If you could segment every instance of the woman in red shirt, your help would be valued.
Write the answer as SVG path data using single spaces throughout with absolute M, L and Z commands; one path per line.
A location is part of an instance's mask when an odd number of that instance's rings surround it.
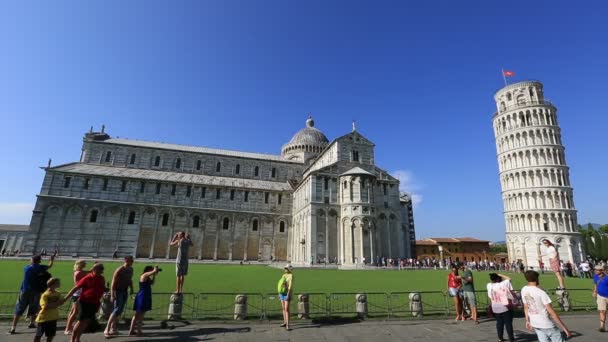
M 462 308 L 462 300 L 460 296 L 461 289 L 462 283 L 462 277 L 458 275 L 458 267 L 454 264 L 451 269 L 451 273 L 448 275 L 448 279 L 447 283 L 449 296 L 453 298 L 456 314 L 456 321 L 465 320 Z
M 104 268 L 103 264 L 99 263 L 94 265 L 90 273 L 82 278 L 67 294 L 65 298 L 66 301 L 77 291 L 81 289 L 81 293 L 78 299 L 78 303 L 80 304 L 80 311 L 78 321 L 75 326 L 71 338 L 71 342 L 79 342 L 82 334 L 87 328 L 91 322 L 95 319 L 95 315 L 99 308 L 100 301 L 105 291 L 105 279 L 102 274 L 103 274 Z

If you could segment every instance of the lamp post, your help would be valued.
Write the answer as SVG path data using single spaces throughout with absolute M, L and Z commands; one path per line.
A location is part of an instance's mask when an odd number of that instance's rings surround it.
M 443 250 L 443 246 L 441 245 L 439 245 L 438 248 L 440 256 L 439 264 L 442 269 L 444 266 Z

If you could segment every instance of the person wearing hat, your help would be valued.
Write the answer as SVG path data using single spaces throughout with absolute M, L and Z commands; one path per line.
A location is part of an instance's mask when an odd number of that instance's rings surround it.
M 595 284 L 593 292 L 593 295 L 596 299 L 597 307 L 599 312 L 600 320 L 599 332 L 605 332 L 606 311 L 608 299 L 608 278 L 605 273 L 604 267 L 600 265 L 596 265 L 594 268 L 594 272 L 595 274 L 593 278 Z
M 283 319 L 283 324 L 280 325 L 288 331 L 290 330 L 289 325 L 290 312 L 289 311 L 289 306 L 292 294 L 293 286 L 293 274 L 292 272 L 293 268 L 290 264 L 286 264 L 284 268 L 284 273 L 280 279 L 277 288 L 282 307 Z

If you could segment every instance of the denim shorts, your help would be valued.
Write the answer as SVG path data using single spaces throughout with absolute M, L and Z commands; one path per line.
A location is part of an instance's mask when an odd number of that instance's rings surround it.
M 565 341 L 561 332 L 557 327 L 552 327 L 554 328 L 548 328 L 544 329 L 538 328 L 534 328 L 535 331 L 537 335 L 538 339 L 539 342 L 561 342 Z
M 128 292 L 125 288 L 125 290 L 117 290 L 115 291 L 114 306 L 112 313 L 117 316 L 123 313 L 128 297 Z
M 288 301 L 288 297 L 289 298 L 287 294 L 279 294 L 279 297 L 281 301 Z
M 25 290 L 20 293 L 18 299 L 15 309 L 15 315 L 22 316 L 27 307 L 27 316 L 34 316 L 38 313 L 39 307 L 39 302 L 41 294 L 35 291 L 31 290 Z

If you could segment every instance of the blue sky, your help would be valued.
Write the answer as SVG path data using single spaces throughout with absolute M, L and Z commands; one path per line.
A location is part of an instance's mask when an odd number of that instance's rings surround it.
M 605 134 L 608 121 L 604 99 L 608 72 L 608 5 L 601 1 L 585 3 L 585 7 L 572 7 L 558 1 L 519 2 L 467 1 L 112 1 L 58 2 L 0 4 L 0 116 L 1 120 L 0 223 L 27 223 L 43 178 L 42 167 L 50 156 L 55 164 L 78 160 L 83 136 L 90 126 L 105 124 L 111 136 L 279 154 L 280 148 L 303 125 L 308 112 L 312 112 L 317 126 L 331 139 L 348 132 L 354 118 L 360 132 L 376 143 L 376 163 L 383 168 L 401 175 L 403 187 L 419 196 L 415 216 L 418 238 L 437 236 L 472 236 L 494 240 L 504 240 L 504 223 L 491 118 L 494 112 L 493 93 L 502 86 L 501 67 L 517 72 L 513 80 L 538 79 L 545 84 L 545 96 L 557 104 L 580 222 L 608 223 L 606 169 L 608 165 Z

